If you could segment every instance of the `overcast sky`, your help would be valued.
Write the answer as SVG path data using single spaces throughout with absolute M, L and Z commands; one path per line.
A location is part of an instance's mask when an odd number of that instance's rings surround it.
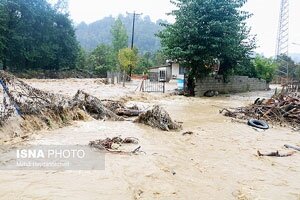
M 71 17 L 75 23 L 79 23 L 83 21 L 90 23 L 109 15 L 118 16 L 119 13 L 124 14 L 127 12 L 137 11 L 149 16 L 154 21 L 158 19 L 165 19 L 171 22 L 175 20 L 171 17 L 166 15 L 166 13 L 170 12 L 174 7 L 169 0 L 69 0 L 69 8 Z M 252 34 L 257 35 L 257 45 L 260 47 L 255 51 L 262 53 L 266 56 L 274 56 L 277 33 L 279 14 L 280 0 L 248 0 L 248 3 L 246 4 L 244 9 L 253 13 L 252 18 L 248 21 L 248 25 L 252 28 Z M 300 12 L 298 11 L 300 7 L 300 0 L 290 0 L 290 44 L 289 53 L 300 53 L 300 46 L 293 45 L 292 43 L 300 43 L 300 24 L 296 22 L 300 17 Z M 48 0 L 53 1 L 57 0 Z

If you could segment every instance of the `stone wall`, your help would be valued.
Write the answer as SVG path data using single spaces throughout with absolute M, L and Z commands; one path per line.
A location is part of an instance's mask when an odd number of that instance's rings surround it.
M 268 89 L 268 85 L 265 80 L 261 80 L 256 78 L 250 78 L 246 76 L 232 76 L 228 77 L 228 79 L 227 83 L 224 82 L 223 77 L 224 76 L 214 76 L 212 77 L 207 77 L 203 79 L 199 79 L 196 81 L 195 94 L 197 96 L 203 96 L 206 91 L 210 90 L 217 91 L 221 94 L 232 93 L 236 93 L 252 91 L 260 90 L 264 90 Z

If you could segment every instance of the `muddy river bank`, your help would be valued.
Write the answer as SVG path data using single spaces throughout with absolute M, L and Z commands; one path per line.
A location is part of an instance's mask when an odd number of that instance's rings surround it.
M 117 136 L 139 138 L 141 147 L 145 154 L 129 155 L 105 154 L 105 169 L 98 171 L 0 171 L 0 199 L 117 199 L 239 199 L 300 199 L 300 153 L 285 158 L 263 157 L 257 157 L 257 150 L 264 152 L 269 152 L 273 151 L 290 152 L 283 147 L 286 144 L 300 145 L 300 133 L 294 131 L 288 127 L 271 126 L 270 130 L 259 132 L 243 123 L 236 122 L 219 114 L 220 109 L 226 107 L 235 107 L 246 105 L 259 97 L 270 97 L 273 92 L 255 92 L 210 98 L 189 98 L 164 94 L 146 94 L 137 92 L 138 82 L 124 88 L 117 86 L 108 86 L 91 79 L 85 80 L 54 80 L 50 81 L 28 80 L 29 84 L 44 90 L 67 95 L 73 95 L 79 88 L 102 99 L 110 98 L 126 100 L 128 104 L 137 104 L 145 109 L 154 104 L 160 105 L 168 111 L 172 118 L 183 123 L 183 130 L 178 132 L 165 132 L 129 121 L 119 122 L 100 121 L 92 120 L 74 122 L 69 126 L 58 129 L 41 131 L 32 135 L 25 145 L 86 145 L 92 140 L 101 139 Z M 193 135 L 181 135 L 187 131 L 192 131 Z

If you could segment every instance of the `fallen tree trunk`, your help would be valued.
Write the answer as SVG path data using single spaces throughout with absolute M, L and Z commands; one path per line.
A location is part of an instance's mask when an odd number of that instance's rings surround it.
M 165 131 L 175 130 L 179 130 L 182 129 L 182 126 L 178 123 L 172 120 L 168 113 L 162 108 L 161 107 L 156 105 L 152 110 L 148 110 L 146 113 L 142 113 L 135 121 L 136 122 L 145 124 L 155 128 L 158 128 Z
M 294 153 L 295 152 L 291 152 L 286 154 L 280 154 L 278 151 L 269 153 L 263 154 L 259 151 L 257 151 L 259 157 L 260 155 L 260 157 L 263 156 L 278 157 L 288 157 L 293 155 Z
M 76 106 L 84 110 L 92 116 L 93 118 L 98 119 L 108 119 L 116 121 L 120 121 L 124 120 L 124 119 L 118 116 L 112 111 L 106 108 L 99 99 L 84 92 L 80 90 L 79 90 L 73 98 L 72 101 L 72 107 Z
M 137 110 L 132 110 L 128 109 L 124 108 L 126 109 L 118 109 L 115 111 L 118 116 L 122 116 L 133 117 L 138 116 L 143 113 L 143 111 Z

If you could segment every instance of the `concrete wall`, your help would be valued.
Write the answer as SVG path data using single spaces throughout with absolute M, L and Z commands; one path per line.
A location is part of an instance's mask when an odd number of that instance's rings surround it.
M 203 79 L 200 79 L 196 81 L 195 94 L 197 96 L 203 96 L 206 91 L 211 90 L 217 91 L 222 94 L 231 93 L 247 92 L 249 91 L 264 90 L 268 89 L 268 85 L 265 80 L 261 80 L 256 78 L 250 78 L 246 76 L 234 76 L 228 77 L 228 83 L 225 83 L 222 76 L 216 76 L 212 77 L 207 77 Z

